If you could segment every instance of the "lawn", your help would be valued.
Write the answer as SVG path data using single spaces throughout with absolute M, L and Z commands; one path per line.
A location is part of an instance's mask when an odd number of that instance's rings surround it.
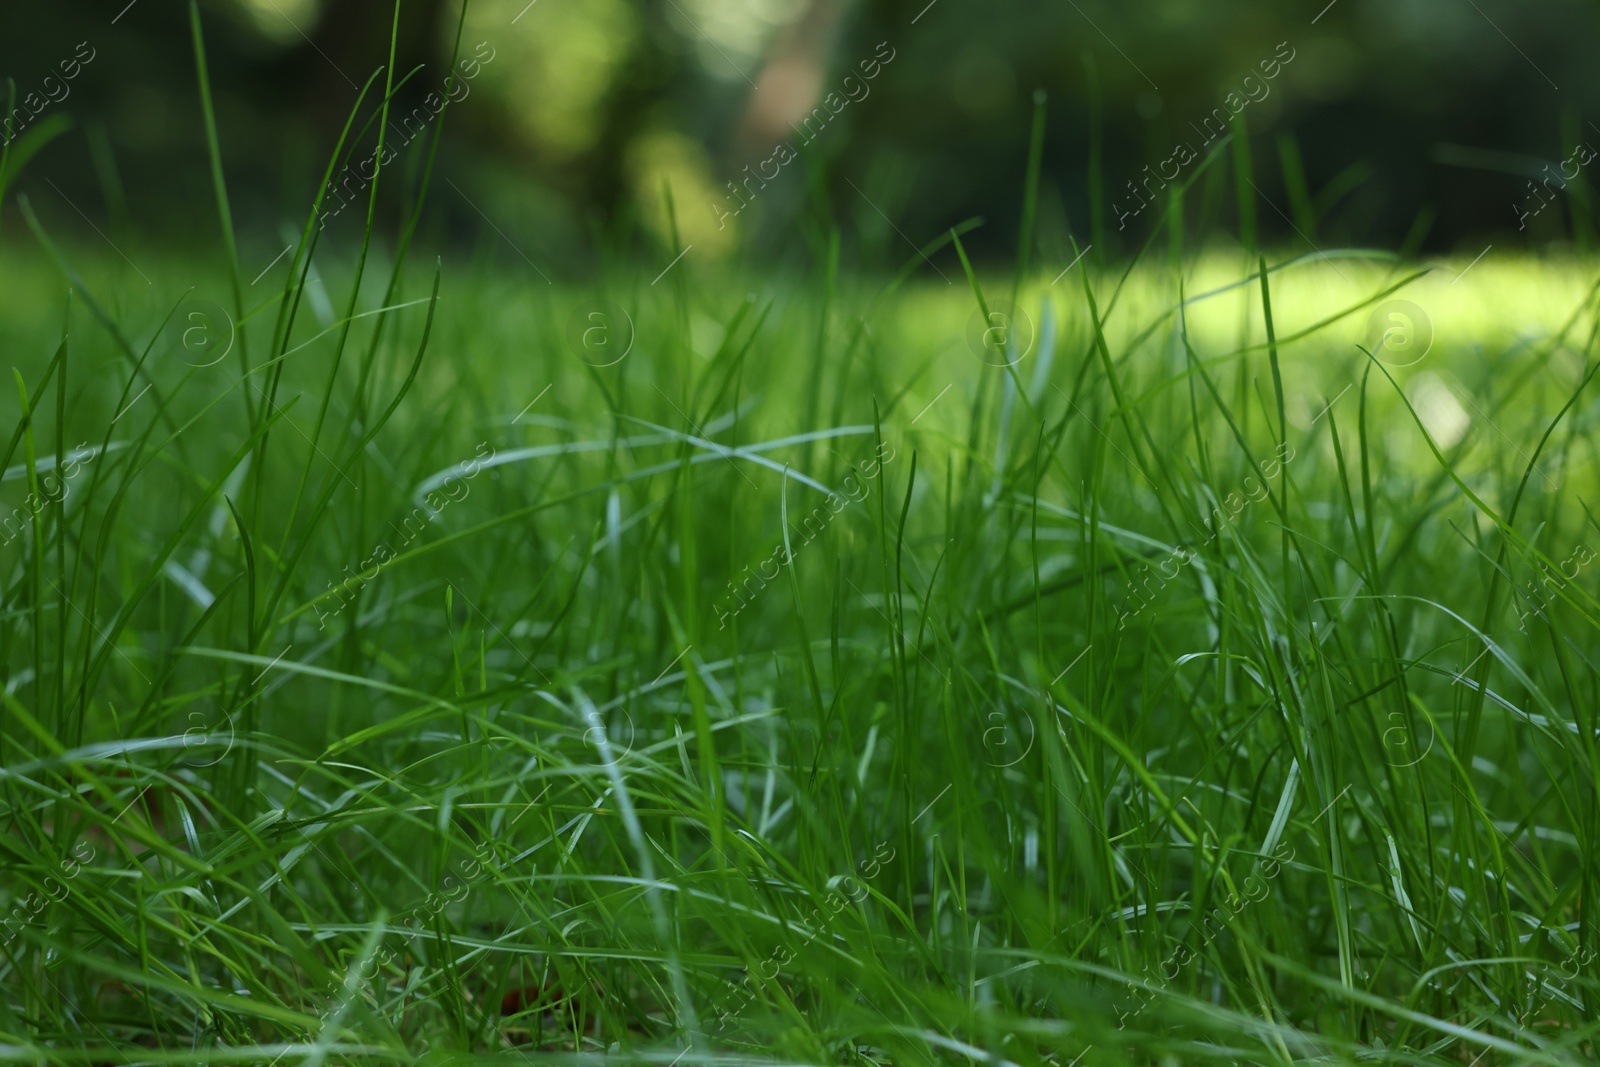
M 1225 237 L 1141 259 L 972 264 L 955 233 L 925 235 L 899 275 L 775 269 L 664 250 L 552 283 L 490 236 L 476 254 L 411 247 L 391 229 L 294 250 L 252 283 L 273 247 L 122 255 L 91 234 L 72 241 L 35 218 L 2 235 L 0 333 L 17 375 L 5 401 L 1 759 L 6 823 L 0 1059 L 47 1064 L 541 1062 L 962 1064 L 1593 1063 L 1596 1055 L 1600 642 L 1597 638 L 1592 265 L 1502 253 L 1414 263 L 1374 249 L 1244 251 Z

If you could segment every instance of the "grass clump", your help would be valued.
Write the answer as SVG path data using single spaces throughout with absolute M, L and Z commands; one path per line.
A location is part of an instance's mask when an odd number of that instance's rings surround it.
M 58 241 L 24 208 L 38 251 L 9 238 L 0 293 L 21 294 L 53 263 L 51 315 L 13 294 L 0 307 L 14 334 L 0 645 L 6 869 L 0 1055 L 30 1062 L 464 1062 L 504 1057 L 698 1063 L 1581 1063 L 1595 1057 L 1596 650 L 1591 447 L 1596 290 L 1578 265 L 1489 260 L 1464 277 L 1359 249 L 1251 259 L 1218 247 L 1114 268 L 1022 264 L 1005 280 L 974 273 L 956 232 L 931 241 L 898 278 L 749 274 L 687 259 L 659 286 L 653 268 L 617 266 L 594 286 L 560 287 L 486 263 L 411 262 L 430 171 L 423 165 L 393 233 L 368 222 L 358 249 L 320 245 L 315 210 L 268 297 L 246 295 L 218 164 L 226 285 L 190 293 L 195 261 L 150 262 L 147 286 L 114 261 Z M 356 150 L 382 76 L 328 164 Z M 1024 247 L 1031 248 L 1038 151 L 1025 188 Z

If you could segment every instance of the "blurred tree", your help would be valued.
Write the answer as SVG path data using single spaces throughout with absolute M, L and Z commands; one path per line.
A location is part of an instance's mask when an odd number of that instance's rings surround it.
M 1519 8 L 1507 0 L 1354 0 L 1295 8 L 1262 0 L 1157 0 L 1136 6 L 1084 0 L 1061 6 L 1002 0 L 979 6 L 910 0 L 471 0 L 463 45 L 495 51 L 450 121 L 445 167 L 476 206 L 439 199 L 444 219 L 479 227 L 479 209 L 530 241 L 579 243 L 591 222 L 639 220 L 665 241 L 664 183 L 672 186 L 683 230 L 708 244 L 789 239 L 795 215 L 830 198 L 859 227 L 923 239 L 968 216 L 987 218 L 972 247 L 1003 252 L 1014 238 L 1033 89 L 1050 94 L 1044 183 L 1051 225 L 1090 234 L 1089 129 L 1102 129 L 1100 230 L 1117 245 L 1116 200 L 1212 114 L 1281 46 L 1296 55 L 1247 111 L 1259 204 L 1251 204 L 1266 241 L 1397 242 L 1419 233 L 1435 248 L 1480 234 L 1589 241 L 1588 172 L 1569 180 L 1561 211 L 1544 212 L 1525 233 L 1513 208 L 1529 179 L 1592 134 L 1588 51 L 1600 28 L 1600 11 L 1573 0 Z M 98 220 L 120 210 L 147 234 L 205 237 L 207 229 L 168 225 L 193 215 L 208 187 L 185 4 L 152 0 L 68 0 L 0 6 L 0 67 L 25 99 L 83 41 L 96 52 L 56 109 L 90 121 L 40 156 L 19 187 L 76 227 L 64 197 Z M 365 79 L 386 60 L 394 6 L 388 0 L 202 0 L 229 182 L 241 225 L 269 230 L 304 210 L 324 157 Z M 757 168 L 881 41 L 896 55 L 863 98 L 844 107 L 744 212 L 726 216 L 731 183 Z M 442 86 L 459 0 L 403 0 L 396 69 L 421 69 L 395 102 L 408 113 Z M 1198 193 L 1189 226 L 1228 222 L 1238 207 Z M 1092 106 L 1085 57 L 1099 70 L 1101 103 Z M 1133 221 L 1141 236 L 1155 211 Z

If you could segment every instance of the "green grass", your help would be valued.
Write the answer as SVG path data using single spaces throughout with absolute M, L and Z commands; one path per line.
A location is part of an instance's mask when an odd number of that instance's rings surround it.
M 0 247 L 0 315 L 15 376 L 0 533 L 4 902 L 0 1059 L 61 1064 L 455 1062 L 492 1058 L 671 1063 L 1589 1063 L 1596 1057 L 1597 697 L 1592 349 L 1600 318 L 1586 264 L 1498 256 L 1428 268 L 1373 251 L 1251 257 L 1222 242 L 1171 251 L 1166 265 L 1053 255 L 1008 277 L 962 276 L 967 251 L 946 236 L 892 280 L 825 266 L 810 276 L 687 257 L 653 285 L 675 247 L 583 286 L 545 284 L 504 247 L 438 262 L 369 221 L 360 248 L 305 242 L 256 285 L 238 271 L 230 222 L 220 257 L 139 255 L 148 282 L 102 245 L 67 243 L 34 217 Z M 1431 319 L 1433 346 L 1414 366 L 1394 367 L 1363 352 L 1374 306 L 1410 299 Z M 964 337 L 999 298 L 1027 311 L 1036 344 L 1012 369 L 985 364 Z M 596 299 L 627 310 L 633 347 L 603 369 L 576 344 Z

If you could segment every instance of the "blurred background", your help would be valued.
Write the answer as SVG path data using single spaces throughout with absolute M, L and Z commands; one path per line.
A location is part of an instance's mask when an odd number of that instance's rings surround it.
M 1598 8 L 1570 0 L 1518 5 L 1505 0 L 1147 0 L 984 0 L 472 0 L 462 23 L 458 0 L 404 0 L 396 69 L 415 73 L 395 97 L 390 140 L 405 143 L 379 211 L 393 221 L 426 152 L 437 103 L 450 96 L 426 234 L 444 244 L 503 239 L 530 261 L 577 273 L 598 266 L 599 249 L 669 250 L 692 242 L 707 255 L 809 263 L 827 254 L 831 221 L 868 266 L 895 266 L 946 228 L 981 216 L 967 242 L 987 259 L 1013 256 L 1036 93 L 1046 98 L 1040 214 L 1043 259 L 1070 258 L 1069 235 L 1104 259 L 1132 254 L 1150 234 L 1159 211 L 1134 209 L 1162 184 L 1152 173 L 1195 174 L 1176 146 L 1220 150 L 1185 202 L 1186 230 L 1283 247 L 1374 245 L 1430 254 L 1498 244 L 1584 251 L 1593 243 L 1587 143 L 1600 144 L 1592 80 Z M 49 229 L 153 246 L 215 245 L 216 227 L 186 3 L 169 0 L 0 4 L 0 72 L 14 83 L 13 137 L 54 122 L 62 128 L 14 183 L 0 225 L 18 240 L 17 194 L 25 194 Z M 271 250 L 302 225 L 329 154 L 368 76 L 386 61 L 393 8 L 387 0 L 205 0 L 201 5 L 228 185 L 242 242 Z M 364 223 L 365 196 L 330 216 L 324 240 L 354 241 Z M 377 133 L 369 124 L 351 160 L 370 158 Z M 1205 143 L 1226 119 L 1236 140 Z M 450 69 L 458 21 L 461 59 Z

